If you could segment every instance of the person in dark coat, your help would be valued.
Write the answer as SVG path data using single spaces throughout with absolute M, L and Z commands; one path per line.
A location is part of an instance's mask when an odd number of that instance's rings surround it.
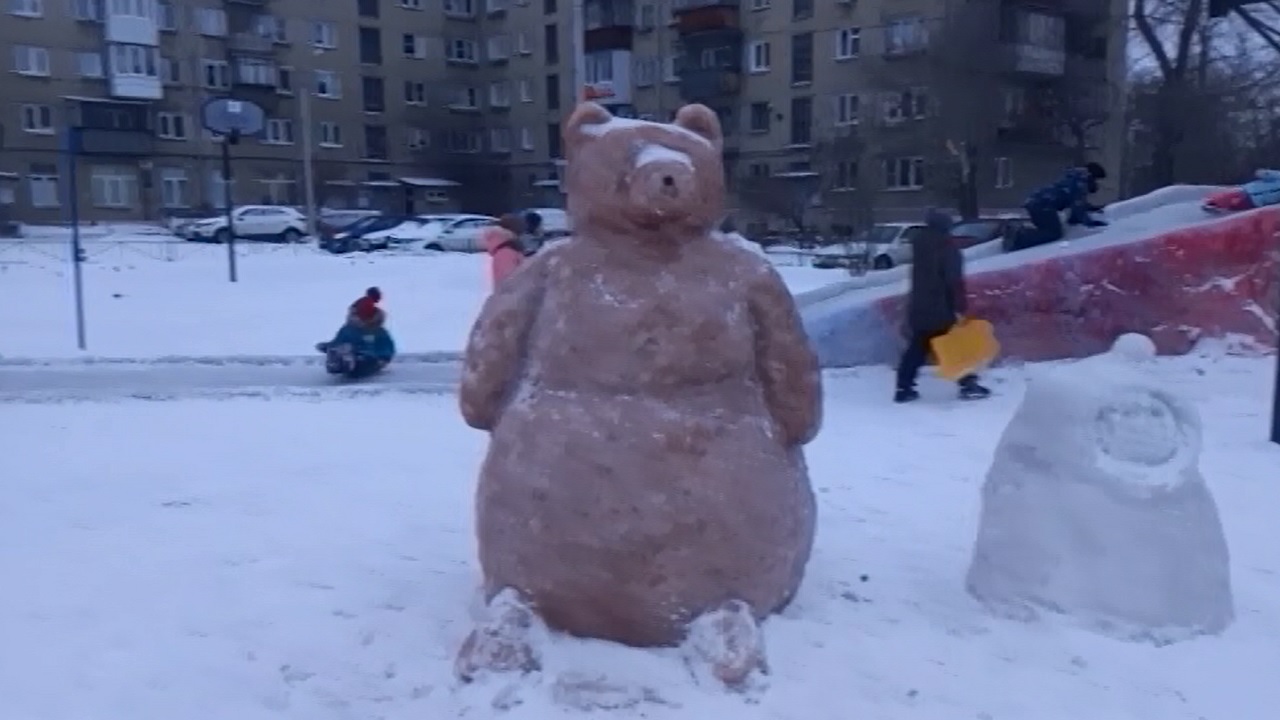
M 1092 217 L 1090 213 L 1099 212 L 1102 208 L 1089 202 L 1088 196 L 1098 191 L 1098 181 L 1107 178 L 1106 170 L 1098 163 L 1090 162 L 1083 166 L 1069 168 L 1059 180 L 1032 193 L 1023 205 L 1035 231 L 1020 239 L 1013 249 L 1021 249 L 1055 242 L 1063 238 L 1065 231 L 1060 213 L 1064 210 L 1068 212 L 1067 225 L 1081 225 L 1092 228 L 1106 226 L 1106 222 Z
M 930 356 L 932 339 L 947 333 L 967 310 L 967 303 L 962 254 L 958 246 L 951 241 L 949 234 L 953 221 L 948 214 L 932 209 L 926 216 L 926 228 L 914 239 L 911 269 L 911 283 L 907 306 L 907 321 L 908 339 L 897 369 L 897 387 L 894 399 L 898 404 L 913 401 L 920 398 L 915 386 L 919 372 Z M 969 375 L 959 379 L 959 394 L 962 399 L 986 398 L 991 391 L 980 384 L 976 375 Z

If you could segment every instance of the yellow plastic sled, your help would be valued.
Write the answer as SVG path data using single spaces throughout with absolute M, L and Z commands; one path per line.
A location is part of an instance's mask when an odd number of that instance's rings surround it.
M 938 374 L 948 380 L 957 380 L 966 375 L 978 371 L 994 360 L 1000 352 L 1000 346 L 991 323 L 980 319 L 962 319 L 945 334 L 931 340 L 931 347 L 936 360 Z

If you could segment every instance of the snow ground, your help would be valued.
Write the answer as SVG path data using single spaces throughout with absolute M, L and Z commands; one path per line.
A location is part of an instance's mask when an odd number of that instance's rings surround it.
M 1056 620 L 1028 625 L 987 616 L 963 591 L 983 475 L 999 434 L 1019 400 L 1025 371 L 1013 367 L 990 374 L 999 395 L 983 403 L 957 403 L 942 382 L 927 383 L 925 402 L 900 408 L 889 403 L 889 371 L 872 368 L 828 374 L 825 428 L 808 452 L 821 510 L 818 542 L 805 584 L 793 606 L 765 626 L 773 675 L 766 693 L 750 700 L 695 686 L 673 652 L 635 650 L 559 637 L 549 649 L 542 680 L 458 688 L 450 670 L 476 600 L 471 494 L 486 437 L 462 426 L 452 396 L 387 394 L 359 398 L 345 388 L 286 398 L 8 405 L 0 414 L 0 444 L 6 497 L 0 529 L 0 668 L 0 717 L 27 720 L 110 718 L 209 720 L 388 720 L 499 716 L 522 720 L 584 715 L 568 707 L 591 698 L 582 679 L 603 676 L 616 689 L 597 700 L 648 698 L 618 717 L 873 720 L 1262 720 L 1280 704 L 1280 558 L 1277 554 L 1280 448 L 1264 443 L 1272 360 L 1208 355 L 1160 360 L 1154 370 L 1200 402 L 1206 426 L 1203 472 L 1217 495 L 1231 547 L 1238 620 L 1223 636 L 1158 648 L 1103 639 Z M 501 715 L 493 699 L 516 706 Z
M 228 282 L 226 246 L 185 243 L 160 236 L 119 235 L 87 240 L 84 279 L 88 348 L 91 355 L 118 357 L 268 355 L 304 355 L 334 332 L 346 306 L 372 284 L 382 287 L 391 324 L 402 352 L 461 351 L 474 317 L 488 292 L 487 256 L 377 253 L 337 257 L 308 246 L 241 244 L 238 284 Z M 0 356 L 64 357 L 77 355 L 71 275 L 66 244 L 59 242 L 0 242 Z M 841 271 L 782 266 L 779 270 L 796 294 L 848 278 Z

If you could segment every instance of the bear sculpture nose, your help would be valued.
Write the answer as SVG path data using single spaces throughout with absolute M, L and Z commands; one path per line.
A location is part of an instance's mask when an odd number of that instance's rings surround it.
M 665 187 L 670 187 L 674 186 L 675 182 L 674 178 L 670 175 L 664 175 L 662 179 L 662 185 Z

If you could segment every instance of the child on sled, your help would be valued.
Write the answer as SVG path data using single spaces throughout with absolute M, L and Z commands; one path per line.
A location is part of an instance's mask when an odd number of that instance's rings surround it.
M 381 371 L 394 358 L 396 351 L 393 339 L 385 328 L 386 313 L 377 305 L 382 296 L 377 287 L 370 289 L 349 307 L 346 321 L 331 341 L 317 344 L 317 349 L 326 355 L 326 370 L 332 374 L 340 374 L 355 379 L 367 377 Z

